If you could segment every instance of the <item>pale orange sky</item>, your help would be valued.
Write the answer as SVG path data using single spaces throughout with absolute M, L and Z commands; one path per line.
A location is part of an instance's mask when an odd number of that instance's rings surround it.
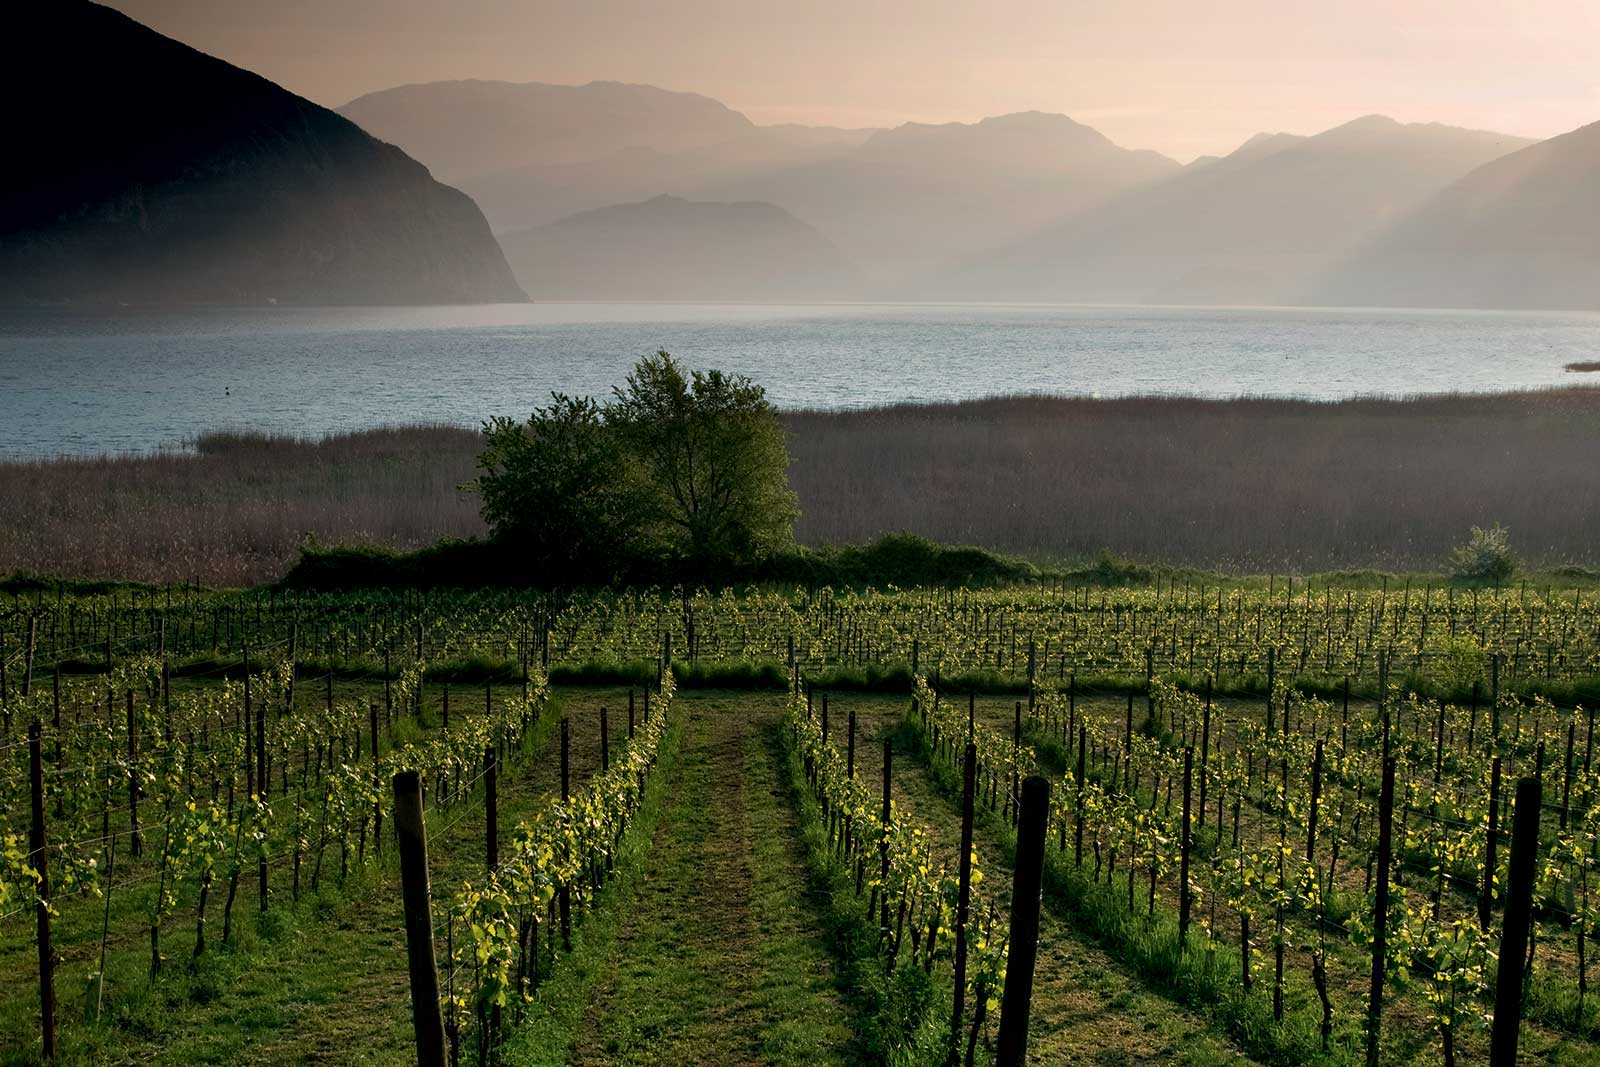
M 318 102 L 335 107 L 362 93 L 403 83 L 462 78 L 579 83 L 596 79 L 643 82 L 711 95 L 756 120 L 856 126 L 961 120 L 1027 109 L 1063 112 L 1094 126 L 1124 146 L 1156 149 L 1182 159 L 1230 150 L 1259 130 L 1310 133 L 1371 112 L 1544 138 L 1600 119 L 1600 0 L 1214 0 L 1130 0 L 957 3 L 940 0 L 681 1 L 677 2 L 490 0 L 113 0 L 112 5 L 168 35 L 256 71 Z

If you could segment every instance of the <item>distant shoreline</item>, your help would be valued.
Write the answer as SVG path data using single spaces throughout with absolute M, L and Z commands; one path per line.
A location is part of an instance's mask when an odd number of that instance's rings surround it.
M 1178 405 L 1188 408 L 1275 410 L 1278 414 L 1329 414 L 1337 411 L 1374 413 L 1393 408 L 1395 414 L 1474 411 L 1487 414 L 1503 405 L 1540 405 L 1565 395 L 1593 393 L 1600 398 L 1600 384 L 1583 382 L 1520 389 L 1426 393 L 1368 393 L 1339 398 L 1247 393 L 1226 397 L 1157 392 L 1120 394 L 1107 396 L 1048 392 L 1002 392 L 974 398 L 928 401 L 911 400 L 833 408 L 795 406 L 778 409 L 785 420 L 838 417 L 961 415 L 992 412 L 1022 405 L 1033 407 L 1060 405 L 1064 408 L 1085 405 L 1098 410 L 1141 409 L 1151 406 Z M 80 462 L 153 460 L 192 457 L 221 442 L 253 442 L 253 446 L 299 448 L 330 444 L 366 434 L 461 432 L 476 438 L 479 426 L 469 422 L 396 420 L 364 426 L 298 433 L 254 430 L 247 426 L 216 425 L 148 449 L 110 449 L 47 453 L 0 453 L 0 471 L 9 466 Z M 1600 371 L 1600 363 L 1566 365 L 1568 371 Z

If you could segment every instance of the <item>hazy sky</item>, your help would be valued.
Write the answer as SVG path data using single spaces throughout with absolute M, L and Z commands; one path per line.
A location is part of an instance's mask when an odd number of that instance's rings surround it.
M 1542 137 L 1600 120 L 1600 0 L 1003 0 L 985 3 L 944 0 L 682 0 L 675 2 L 506 0 L 113 0 L 113 6 L 166 33 L 330 106 L 395 84 L 457 78 L 578 83 L 598 79 L 644 82 L 711 95 L 758 121 L 881 127 L 905 121 L 965 121 L 1028 108 L 1068 113 L 1127 146 L 1154 148 L 1180 158 L 1229 150 L 1257 131 L 1313 132 L 1371 112 Z

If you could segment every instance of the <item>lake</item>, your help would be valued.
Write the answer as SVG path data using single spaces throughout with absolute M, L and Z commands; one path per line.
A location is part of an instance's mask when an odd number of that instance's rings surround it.
M 1563 364 L 1600 358 L 1600 313 L 946 305 L 842 305 L 802 306 L 541 303 L 466 307 L 130 310 L 96 315 L 38 310 L 0 312 L 0 455 L 12 457 L 175 448 L 202 430 L 235 427 L 307 434 L 413 420 L 476 424 L 490 414 L 524 415 L 553 391 L 605 395 L 640 355 L 664 347 L 692 367 L 716 367 L 754 377 L 779 406 L 832 408 L 976 397 L 1001 393 L 1269 395 L 1335 399 L 1354 395 L 1486 391 L 1580 383 L 1593 377 L 1564 372 Z

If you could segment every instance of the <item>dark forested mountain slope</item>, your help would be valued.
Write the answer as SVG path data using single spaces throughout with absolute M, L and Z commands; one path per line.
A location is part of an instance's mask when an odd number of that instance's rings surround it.
M 6 302 L 351 303 L 451 303 L 524 299 L 481 213 L 466 195 L 434 180 L 424 166 L 340 116 L 255 75 L 171 40 L 108 8 L 76 0 L 21 5 L 7 16 L 12 46 L 0 74 L 8 110 L 9 159 L 0 200 L 0 299 Z

